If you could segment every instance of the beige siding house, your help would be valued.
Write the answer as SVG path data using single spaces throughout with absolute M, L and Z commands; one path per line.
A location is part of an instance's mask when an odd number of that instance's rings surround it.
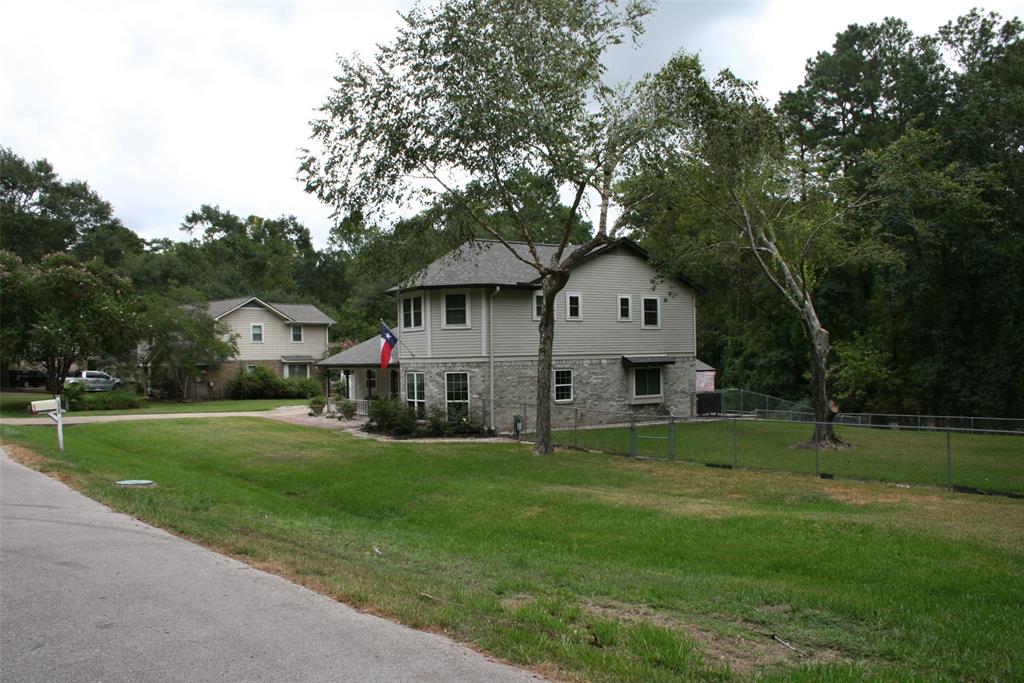
M 209 315 L 225 324 L 235 338 L 238 346 L 238 353 L 235 358 L 208 372 L 204 378 L 210 397 L 223 395 L 227 380 L 239 373 L 259 365 L 268 366 L 278 377 L 312 377 L 317 362 L 325 357 L 328 346 L 328 329 L 335 321 L 312 304 L 285 304 L 264 302 L 255 296 L 208 302 Z
M 500 430 L 510 430 L 512 415 L 535 403 L 540 287 L 536 272 L 516 258 L 499 242 L 480 241 L 465 245 L 435 262 L 410 280 L 389 290 L 396 298 L 398 324 L 392 329 L 400 339 L 387 372 L 379 369 L 379 340 L 373 339 L 324 361 L 323 365 L 350 369 L 354 398 L 365 398 L 368 371 L 376 396 L 395 395 L 417 408 L 438 407 L 451 414 L 468 411 Z M 684 280 L 659 278 L 642 247 L 629 240 L 621 240 L 595 251 L 572 270 L 568 283 L 555 300 L 554 379 L 550 394 L 555 405 L 625 413 L 638 412 L 689 415 L 693 409 L 696 358 L 695 285 Z M 539 245 L 543 259 L 555 246 Z

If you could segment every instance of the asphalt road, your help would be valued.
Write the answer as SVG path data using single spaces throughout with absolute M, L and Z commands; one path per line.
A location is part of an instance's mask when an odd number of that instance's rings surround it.
M 538 681 L 535 675 L 492 661 L 443 637 L 420 632 L 365 614 L 285 580 L 210 551 L 111 510 L 44 475 L 12 462 L 0 449 L 0 680 L 13 681 Z

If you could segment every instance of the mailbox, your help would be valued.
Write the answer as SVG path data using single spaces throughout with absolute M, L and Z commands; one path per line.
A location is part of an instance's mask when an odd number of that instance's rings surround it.
M 36 414 L 41 412 L 56 411 L 58 408 L 58 399 L 51 399 L 47 400 L 31 401 L 31 413 Z

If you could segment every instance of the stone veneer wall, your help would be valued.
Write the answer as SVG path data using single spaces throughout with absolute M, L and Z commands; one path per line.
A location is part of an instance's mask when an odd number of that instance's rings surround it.
M 622 366 L 621 356 L 600 359 L 555 359 L 553 369 L 573 369 L 574 401 L 553 405 L 552 419 L 555 426 L 568 426 L 575 422 L 578 408 L 586 423 L 595 424 L 601 421 L 617 421 L 616 416 L 599 415 L 597 411 L 607 411 L 625 418 L 630 414 L 672 414 L 676 416 L 690 416 L 695 386 L 695 358 L 678 356 L 674 364 L 662 366 L 662 403 L 631 405 L 630 371 Z M 494 361 L 495 379 L 495 426 L 500 431 L 510 431 L 514 414 L 526 415 L 527 429 L 532 426 L 535 411 L 536 361 Z M 404 399 L 404 372 L 424 372 L 427 406 L 444 408 L 445 388 L 445 372 L 467 372 L 469 376 L 470 410 L 473 417 L 488 421 L 489 365 L 485 362 L 419 363 L 403 360 L 402 366 Z M 595 412 L 587 415 L 587 408 Z

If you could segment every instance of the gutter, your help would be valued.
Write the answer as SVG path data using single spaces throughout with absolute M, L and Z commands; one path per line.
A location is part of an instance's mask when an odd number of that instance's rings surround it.
M 488 346 L 489 368 L 489 428 L 495 430 L 494 421 L 494 340 L 493 323 L 494 315 L 493 310 L 494 302 L 494 298 L 501 290 L 501 286 L 497 285 L 491 295 L 488 308 Z

